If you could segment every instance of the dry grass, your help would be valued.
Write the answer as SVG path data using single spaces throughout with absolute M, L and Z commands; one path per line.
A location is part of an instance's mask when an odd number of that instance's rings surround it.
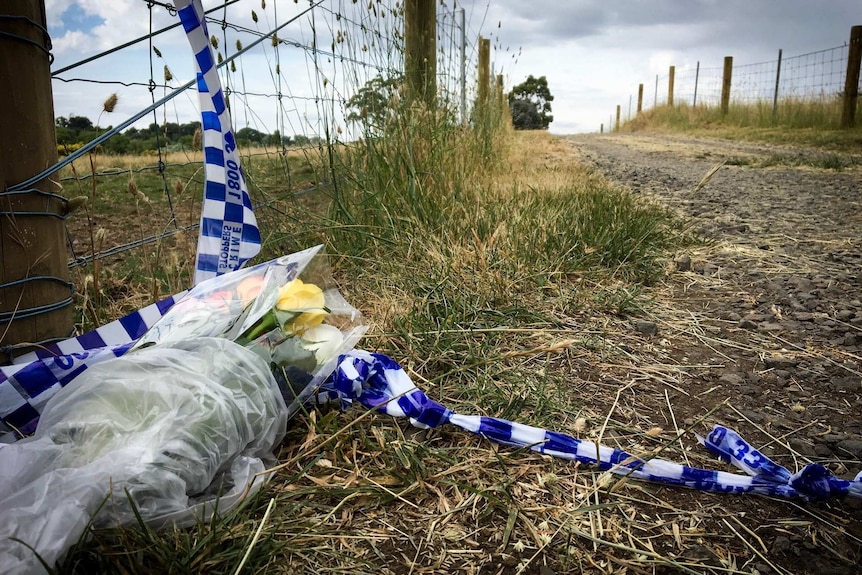
M 294 421 L 277 457 L 283 463 L 267 487 L 240 510 L 211 525 L 184 531 L 155 533 L 134 529 L 99 534 L 68 560 L 63 572 L 187 573 L 218 572 L 279 573 L 717 573 L 795 572 L 786 558 L 777 559 L 759 534 L 763 521 L 823 547 L 833 544 L 833 528 L 844 524 L 820 508 L 804 508 L 763 498 L 703 494 L 614 478 L 590 468 L 493 444 L 454 428 L 420 431 L 403 422 L 357 410 L 345 413 L 325 409 Z M 718 390 L 702 388 L 697 376 L 734 359 L 710 351 L 719 344 L 706 314 L 683 313 L 672 303 L 673 293 L 688 281 L 722 282 L 720 278 L 684 277 L 646 288 L 620 271 L 626 263 L 579 269 L 543 260 L 523 247 L 523 232 L 513 215 L 529 204 L 523 198 L 584 194 L 590 185 L 615 193 L 600 177 L 577 166 L 566 141 L 538 132 L 511 135 L 504 166 L 489 183 L 487 204 L 475 207 L 484 214 L 497 205 L 510 206 L 496 221 L 480 215 L 460 221 L 462 231 L 416 229 L 402 246 L 388 243 L 359 255 L 342 254 L 335 261 L 346 297 L 361 307 L 372 327 L 362 346 L 390 353 L 431 397 L 462 413 L 504 417 L 620 447 L 638 456 L 663 458 L 714 469 L 718 464 L 695 446 L 694 433 L 706 430 L 715 420 L 714 411 L 734 408 Z M 648 339 L 631 329 L 632 314 L 647 314 L 659 323 L 662 336 Z M 778 436 L 763 451 L 792 466 L 797 461 Z M 576 213 L 556 219 L 537 210 L 531 226 L 548 225 L 557 233 Z M 748 349 L 768 349 L 769 341 L 751 340 Z M 734 245 L 697 248 L 735 250 Z M 755 257 L 741 248 L 737 257 Z
M 839 98 L 808 100 L 787 99 L 780 102 L 777 115 L 773 116 L 771 100 L 749 103 L 732 103 L 727 114 L 722 116 L 719 108 L 700 105 L 694 106 L 684 103 L 672 107 L 662 106 L 648 110 L 623 124 L 619 130 L 625 132 L 647 131 L 664 132 L 683 132 L 688 134 L 718 137 L 727 139 L 812 146 L 849 154 L 858 154 L 859 145 L 862 140 L 862 123 L 858 120 L 862 115 L 862 102 L 857 110 L 856 128 L 850 129 L 839 129 L 843 101 Z
M 140 168 L 151 167 L 157 164 L 159 157 L 157 152 L 153 151 L 145 154 L 114 154 L 96 153 L 92 155 L 96 172 L 119 171 L 135 170 Z M 161 160 L 166 164 L 202 163 L 202 154 L 200 150 L 185 150 L 181 151 L 162 151 Z M 64 168 L 60 173 L 60 177 L 77 176 L 87 176 L 92 173 L 89 156 L 75 161 L 75 167 L 74 173 L 71 167 Z M 243 158 L 254 156 L 282 156 L 281 150 L 275 147 L 262 147 L 244 147 L 241 152 Z M 287 148 L 285 156 L 292 158 L 300 158 L 304 159 L 318 156 L 317 148 Z

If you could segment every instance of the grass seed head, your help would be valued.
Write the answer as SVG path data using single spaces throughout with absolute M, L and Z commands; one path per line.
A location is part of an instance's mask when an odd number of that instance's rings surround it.
M 118 102 L 118 97 L 117 93 L 113 93 L 103 102 L 103 111 L 107 113 L 113 112 Z

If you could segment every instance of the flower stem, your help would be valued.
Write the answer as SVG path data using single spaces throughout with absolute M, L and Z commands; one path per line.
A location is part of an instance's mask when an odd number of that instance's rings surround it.
M 270 312 L 261 318 L 258 323 L 253 326 L 244 334 L 240 335 L 236 342 L 242 345 L 254 340 L 263 334 L 275 328 L 277 324 L 277 320 L 274 313 Z

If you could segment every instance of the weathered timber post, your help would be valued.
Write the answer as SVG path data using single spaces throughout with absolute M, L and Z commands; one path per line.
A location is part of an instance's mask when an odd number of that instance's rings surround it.
M 775 86 L 773 103 L 772 116 L 773 123 L 775 123 L 777 118 L 777 107 L 779 92 L 780 77 L 782 58 L 782 49 L 779 49 L 778 56 L 776 74 Z
M 429 107 L 434 106 L 436 99 L 436 0 L 406 0 L 404 6 L 405 66 L 405 72 L 407 87 L 412 101 L 424 101 Z
M 614 131 L 618 132 L 620 128 L 620 116 L 621 106 L 617 104 L 616 109 L 616 114 L 615 129 Z
M 721 114 L 726 115 L 729 110 L 733 61 L 733 56 L 725 56 L 724 61 L 723 76 L 721 98 Z
M 643 91 L 644 85 L 641 83 L 638 88 L 637 112 L 638 116 L 642 111 L 643 101 Z
M 496 112 L 499 116 L 499 119 L 502 120 L 503 116 L 504 105 L 503 90 L 503 75 L 499 73 L 496 77 L 495 88 L 496 108 Z
M 601 123 L 600 126 L 600 134 L 603 134 L 604 132 L 604 123 Z
M 490 90 L 490 40 L 479 36 L 478 70 L 477 105 L 479 111 L 478 118 L 485 118 L 486 116 Z
M 73 326 L 71 285 L 69 278 L 63 216 L 66 210 L 66 200 L 59 195 L 59 186 L 47 178 L 26 189 L 11 192 L 7 189 L 37 174 L 57 162 L 57 154 L 49 54 L 51 44 L 48 36 L 44 0 L 5 0 L 2 12 L 11 17 L 0 21 L 0 76 L 8 85 L 0 91 L 0 230 L 0 351 L 0 362 L 30 349 L 30 345 L 71 336 Z
M 851 34 L 849 46 L 847 70 L 845 80 L 845 84 L 841 124 L 841 128 L 851 128 L 855 126 L 855 118 L 858 95 L 858 88 L 860 73 L 860 66 L 862 66 L 862 26 L 857 25 L 851 28 Z
M 673 107 L 674 103 L 674 90 L 675 70 L 675 66 L 670 66 L 669 70 L 668 87 L 668 105 Z
M 694 88 L 693 99 L 692 107 L 696 107 L 697 96 L 697 92 L 699 80 L 699 71 L 700 65 L 699 61 L 697 62 L 695 82 Z

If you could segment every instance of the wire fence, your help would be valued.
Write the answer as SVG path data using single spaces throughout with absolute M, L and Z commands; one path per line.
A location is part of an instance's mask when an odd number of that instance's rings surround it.
M 218 56 L 220 75 L 238 137 L 245 132 L 271 137 L 245 143 L 253 147 L 243 156 L 283 165 L 260 191 L 259 204 L 265 208 L 274 204 L 270 192 L 288 190 L 300 194 L 327 186 L 326 182 L 293 173 L 285 156 L 312 158 L 326 147 L 360 138 L 361 127 L 347 121 L 349 99 L 374 78 L 397 79 L 403 75 L 403 8 L 399 2 L 356 3 L 351 0 L 310 1 L 305 8 L 296 3 L 262 2 L 258 0 L 229 0 L 207 10 L 207 21 Z M 142 0 L 133 17 L 148 19 L 149 33 L 75 62 L 57 67 L 51 74 L 57 99 L 86 85 L 97 99 L 92 87 L 105 86 L 105 96 L 120 88 L 121 101 L 149 101 L 149 105 L 77 148 L 52 169 L 62 168 L 59 180 L 67 189 L 92 179 L 97 190 L 112 179 L 131 178 L 147 172 L 157 175 L 166 209 L 153 209 L 149 228 L 162 232 L 147 234 L 137 240 L 104 247 L 95 246 L 81 222 L 68 226 L 71 267 L 114 255 L 197 228 L 196 214 L 178 211 L 175 180 L 195 184 L 189 173 L 203 164 L 195 146 L 169 141 L 163 128 L 197 120 L 193 73 L 188 64 L 189 54 L 179 21 L 159 28 L 154 24 L 166 14 L 173 19 L 177 12 L 170 3 Z M 439 12 L 437 29 L 437 72 L 439 100 L 446 106 L 455 106 L 461 116 L 468 113 L 460 102 L 472 102 L 476 62 L 475 40 L 479 34 L 473 15 L 460 11 Z M 155 145 L 141 157 L 151 162 L 141 165 L 81 171 L 80 164 L 109 144 L 148 120 L 154 131 Z M 99 163 L 126 160 L 103 155 Z M 183 161 L 167 161 L 168 156 L 183 155 Z M 122 61 L 124 71 L 118 74 L 116 63 Z M 81 192 L 92 196 L 89 188 Z
M 734 60 L 731 73 L 730 104 L 744 105 L 761 104 L 777 113 L 783 105 L 817 102 L 821 103 L 836 102 L 844 95 L 850 45 L 846 43 L 841 46 L 785 57 L 780 50 L 775 60 L 739 65 Z M 685 104 L 694 107 L 720 107 L 724 76 L 724 66 L 702 66 L 698 61 L 694 67 L 674 68 L 672 85 L 670 71 L 643 83 L 644 91 L 642 106 L 644 110 L 668 104 L 672 93 L 673 105 Z M 621 112 L 621 121 L 630 119 L 638 112 L 636 108 Z M 633 97 L 636 103 L 638 85 L 632 85 Z
M 140 0 L 126 16 L 146 23 L 147 33 L 74 61 L 63 61 L 63 51 L 51 66 L 55 110 L 70 110 L 69 101 L 85 114 L 58 113 L 57 134 L 87 134 L 81 141 L 62 141 L 58 147 L 61 162 L 8 189 L 4 194 L 31 193 L 48 175 L 63 187 L 64 214 L 70 265 L 82 291 L 96 288 L 87 282 L 98 281 L 100 260 L 127 260 L 132 268 L 164 255 L 154 244 L 186 242 L 189 248 L 198 229 L 204 181 L 202 155 L 194 130 L 200 126 L 194 67 L 189 47 L 174 6 L 166 1 Z M 400 83 L 403 76 L 403 3 L 396 0 L 307 0 L 301 3 L 258 0 L 226 0 L 206 10 L 207 24 L 217 59 L 220 79 L 239 143 L 250 191 L 262 229 L 270 219 L 287 218 L 285 201 L 332 187 L 330 172 L 321 168 L 330 149 L 361 138 L 363 128 L 349 119 L 352 98 L 377 78 Z M 454 111 L 453 116 L 467 122 L 475 95 L 478 38 L 485 16 L 471 8 L 450 11 L 444 2 L 438 6 L 436 43 L 438 102 Z

